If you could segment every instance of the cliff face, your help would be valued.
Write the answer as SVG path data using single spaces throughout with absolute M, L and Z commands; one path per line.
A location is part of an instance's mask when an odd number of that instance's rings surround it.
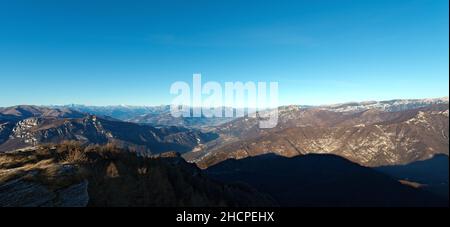
M 83 207 L 87 205 L 89 200 L 89 196 L 87 191 L 88 183 L 86 180 L 79 183 L 76 183 L 65 188 L 54 190 L 51 189 L 38 183 L 29 182 L 20 178 L 8 182 L 1 186 L 0 187 L 0 205 L 7 207 L 48 207 Z
M 270 197 L 244 185 L 234 184 L 223 184 L 215 182 L 204 176 L 200 170 L 195 166 L 186 162 L 177 155 L 171 153 L 149 157 L 139 157 L 134 153 L 111 146 L 94 146 L 84 147 L 74 143 L 66 143 L 53 147 L 40 147 L 31 149 L 0 154 L 0 206 L 133 206 L 271 206 L 276 205 Z
M 57 162 L 51 157 L 39 151 L 33 150 L 24 150 L 10 153 L 5 153 L 0 155 L 0 206 L 14 206 L 27 207 L 44 206 L 48 207 L 55 206 L 69 207 L 80 206 L 86 206 L 89 200 L 88 189 L 88 182 L 82 175 L 77 165 L 67 162 Z

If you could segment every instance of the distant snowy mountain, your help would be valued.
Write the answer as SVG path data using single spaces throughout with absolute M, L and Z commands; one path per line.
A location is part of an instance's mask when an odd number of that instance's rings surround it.
M 137 117 L 149 114 L 158 114 L 167 113 L 171 110 L 169 105 L 153 106 L 133 106 L 125 105 L 103 106 L 91 106 L 71 104 L 72 105 L 54 106 L 49 107 L 56 108 L 67 108 L 81 112 L 86 113 L 93 114 L 101 116 L 106 116 L 125 121 L 128 121 Z
M 104 106 L 94 106 L 78 105 L 70 104 L 72 105 L 54 106 L 50 106 L 50 108 L 67 110 L 68 109 L 82 113 L 93 114 L 99 116 L 105 116 L 119 120 L 142 124 L 146 124 L 154 126 L 179 126 L 193 128 L 214 127 L 229 122 L 235 118 L 208 118 L 204 117 L 198 118 L 183 117 L 177 118 L 171 116 L 170 111 L 170 105 L 152 106 L 132 106 L 126 105 Z M 307 109 L 315 109 L 326 110 L 334 112 L 359 112 L 369 110 L 377 110 L 387 112 L 396 112 L 420 108 L 432 105 L 444 104 L 448 105 L 449 101 L 448 97 L 443 98 L 427 99 L 400 99 L 385 101 L 376 101 L 354 102 L 339 104 L 317 106 L 305 105 L 292 105 L 279 107 L 279 112 L 289 114 L 292 110 Z
M 431 105 L 440 104 L 449 104 L 449 100 L 448 96 L 443 98 L 427 99 L 400 99 L 384 101 L 374 101 L 358 102 L 354 102 L 339 104 L 319 106 L 318 108 L 336 112 L 362 111 L 366 110 L 373 109 L 389 112 L 394 112 L 415 109 Z
M 126 105 L 104 106 L 93 106 L 77 105 L 71 104 L 73 105 L 54 106 L 50 106 L 50 108 L 61 109 L 70 109 L 78 112 L 113 118 L 119 120 L 141 124 L 145 124 L 153 126 L 177 126 L 193 128 L 199 128 L 215 126 L 228 122 L 235 118 L 227 118 L 217 117 L 213 118 L 199 117 L 172 117 L 170 109 L 170 105 L 154 106 L 130 106 Z

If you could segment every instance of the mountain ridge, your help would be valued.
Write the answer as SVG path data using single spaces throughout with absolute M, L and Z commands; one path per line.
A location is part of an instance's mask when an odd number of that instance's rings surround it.
M 97 117 L 96 115 L 84 114 L 77 112 L 73 112 L 57 111 L 53 109 L 30 107 L 34 112 L 31 114 L 13 110 L 17 109 L 22 111 L 23 107 L 9 108 L 0 110 L 3 115 L 0 116 L 0 151 L 8 151 L 44 143 L 56 143 L 68 140 L 72 140 L 84 142 L 92 144 L 99 144 L 114 143 L 121 144 L 125 147 L 132 147 L 143 152 L 150 152 L 157 153 L 169 151 L 186 152 L 198 145 L 214 138 L 214 134 L 175 126 L 158 128 L 150 126 L 136 124 L 108 118 Z
M 328 153 L 340 155 L 365 166 L 396 165 L 426 159 L 437 153 L 448 154 L 449 150 L 448 140 L 449 128 L 448 104 L 434 104 L 418 108 L 392 112 L 373 109 L 352 112 L 339 112 L 313 108 L 287 108 L 279 110 L 279 121 L 277 127 L 270 129 L 259 129 L 256 118 L 240 118 L 219 126 L 215 132 L 219 134 L 219 138 L 205 145 L 202 150 L 185 154 L 184 157 L 204 168 L 230 158 L 241 158 L 271 152 L 290 157 L 310 153 Z

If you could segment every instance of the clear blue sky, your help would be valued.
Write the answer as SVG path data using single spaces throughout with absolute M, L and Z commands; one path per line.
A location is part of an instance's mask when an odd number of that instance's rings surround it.
M 0 107 L 21 104 L 68 104 L 72 103 L 94 105 L 128 104 L 133 105 L 156 105 L 169 103 L 173 98 L 169 93 L 170 84 L 178 80 L 191 81 L 193 73 L 203 73 L 203 80 L 226 81 L 279 81 L 280 104 L 321 104 L 365 100 L 381 100 L 399 98 L 416 98 L 449 96 L 449 0 L 392 0 L 264 1 L 260 0 L 148 1 L 95 1 L 69 0 L 65 1 L 1 0 L 0 8 Z

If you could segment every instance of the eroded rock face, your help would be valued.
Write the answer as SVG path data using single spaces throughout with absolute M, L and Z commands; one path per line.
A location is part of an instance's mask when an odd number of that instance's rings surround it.
M 57 200 L 54 204 L 55 206 L 64 207 L 83 207 L 87 206 L 89 200 L 88 189 L 88 182 L 87 180 L 83 180 L 83 181 L 79 183 L 57 191 Z
M 13 132 L 12 131 L 14 124 L 13 124 L 9 122 L 1 122 L 0 120 L 0 145 L 9 139 L 9 135 Z
M 68 158 L 63 158 L 57 163 L 58 156 L 55 152 L 53 157 L 51 154 L 56 151 L 50 148 L 49 153 L 38 153 L 34 147 L 29 149 L 5 153 L 0 155 L 0 207 L 80 207 L 87 206 L 89 201 L 88 188 L 88 180 L 81 174 L 79 165 L 70 163 Z
M 288 157 L 312 153 L 321 154 L 333 154 L 341 156 L 365 166 L 375 166 L 405 164 L 429 158 L 436 154 L 449 154 L 449 128 L 448 105 L 436 105 L 423 108 L 396 112 L 387 112 L 374 109 L 357 112 L 337 112 L 319 109 L 281 109 L 278 127 L 271 129 L 258 129 L 257 124 L 257 119 L 243 118 L 221 126 L 218 130 L 220 137 L 218 142 L 206 144 L 204 149 L 186 154 L 185 158 L 192 162 L 196 162 L 203 169 L 228 159 L 240 159 L 268 153 L 273 153 Z
M 85 180 L 79 183 L 54 191 L 39 183 L 28 181 L 22 178 L 9 181 L 0 186 L 0 206 L 3 207 L 82 207 L 87 206 L 89 199 L 87 190 L 88 186 L 88 182 Z
M 22 179 L 16 179 L 6 183 L 0 187 L 0 205 L 3 207 L 27 207 L 46 206 L 50 204 L 55 198 L 57 196 L 45 187 L 39 184 L 28 182 Z

